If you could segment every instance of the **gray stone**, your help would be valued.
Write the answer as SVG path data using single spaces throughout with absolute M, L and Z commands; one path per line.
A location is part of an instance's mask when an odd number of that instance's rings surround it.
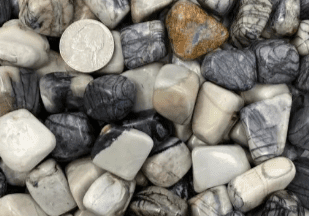
M 300 17 L 302 21 L 303 20 L 309 19 L 309 0 L 300 0 L 301 9 L 300 13 Z
M 234 4 L 235 0 L 201 0 L 197 0 L 197 1 L 204 9 L 208 10 L 213 13 L 217 15 L 223 16 L 227 14 L 232 8 Z
M 309 53 L 309 20 L 302 20 L 300 24 L 297 32 L 294 39 L 290 42 L 296 47 L 298 51 L 300 56 L 308 55 Z M 309 8 L 309 3 L 308 6 Z
M 4 23 L 10 19 L 11 15 L 11 4 L 10 0 L 4 0 L 0 1 L 0 26 L 4 25 L 2 24 Z
M 300 62 L 300 72 L 298 77 L 295 82 L 295 86 L 299 89 L 305 92 L 309 92 L 309 59 L 309 55 L 303 57 Z
M 12 15 L 14 18 L 18 18 L 19 14 L 19 3 L 18 1 L 20 0 L 10 0 L 11 4 L 11 9 L 12 9 L 11 11 Z

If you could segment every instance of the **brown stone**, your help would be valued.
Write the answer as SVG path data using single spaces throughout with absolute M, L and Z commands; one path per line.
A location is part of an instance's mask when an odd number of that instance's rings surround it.
M 223 44 L 228 38 L 229 34 L 226 28 L 212 17 L 207 14 L 202 8 L 195 4 L 191 2 L 187 1 L 178 1 L 170 10 L 166 18 L 166 25 L 173 50 L 174 53 L 179 57 L 185 60 L 190 60 L 195 59 L 217 48 Z

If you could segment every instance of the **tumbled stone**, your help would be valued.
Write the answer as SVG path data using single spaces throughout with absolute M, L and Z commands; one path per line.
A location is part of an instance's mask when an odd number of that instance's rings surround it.
M 191 198 L 196 195 L 196 192 L 194 191 L 193 184 L 193 178 L 192 171 L 189 171 L 186 175 L 175 184 L 168 188 L 167 189 L 175 194 L 181 198 L 185 200 L 187 200 Z
M 74 12 L 73 19 L 72 23 L 79 20 L 86 19 L 93 19 L 97 20 L 98 19 L 95 15 L 85 3 L 84 0 L 75 0 L 74 3 Z
M 19 20 L 14 19 L 7 22 L 0 28 L 0 63 L 3 65 L 9 65 L 21 67 L 30 68 L 36 69 L 42 66 L 48 62 L 48 52 L 50 48 L 49 44 L 45 36 L 40 35 L 22 24 Z
M 183 142 L 177 138 L 173 137 L 170 137 L 159 145 L 155 146 L 153 150 L 147 159 L 142 166 L 142 170 L 145 175 L 154 185 L 164 187 L 170 187 L 181 179 L 189 170 L 192 164 L 191 159 L 191 155 L 189 150 Z
M 10 1 L 12 0 L 2 0 L 0 3 L 0 26 L 4 25 L 2 24 L 4 23 L 10 19 L 11 15 L 11 3 Z
M 305 20 L 309 19 L 309 0 L 300 0 L 301 9 L 300 14 L 300 18 L 301 20 Z
M 236 122 L 238 118 L 236 114 L 243 106 L 244 102 L 242 98 L 234 93 L 216 85 L 210 82 L 205 82 L 202 86 L 199 92 L 195 107 L 193 116 L 192 125 L 193 134 L 198 138 L 206 143 L 210 145 L 216 145 L 222 140 L 224 136 L 228 135 L 230 130 Z
M 238 176 L 229 182 L 228 187 L 228 191 L 229 197 L 235 209 L 244 212 L 246 212 L 256 207 L 261 204 L 266 197 L 268 195 L 275 191 L 285 189 L 293 179 L 295 176 L 296 171 L 293 162 L 286 158 L 282 157 L 278 157 L 269 160 L 257 166 Z
M 284 149 L 285 144 L 287 135 L 291 107 L 292 99 L 290 94 L 286 93 L 275 97 L 251 104 L 243 108 L 240 112 L 240 117 L 245 129 L 248 140 L 249 148 L 253 159 L 256 163 L 260 163 L 271 158 L 281 155 Z
M 230 90 L 237 91 L 245 91 L 253 88 L 257 80 L 256 67 L 256 58 L 254 54 L 251 50 L 246 49 L 244 50 L 221 50 L 213 52 L 205 56 L 201 68 L 202 73 L 204 78 L 218 85 Z
M 246 133 L 245 128 L 242 123 L 241 121 L 238 121 L 231 130 L 230 134 L 230 138 L 236 143 L 239 144 L 244 147 L 246 148 L 250 147 L 248 145 L 248 141 Z
M 283 40 L 272 39 L 274 40 L 267 40 L 261 41 L 252 46 L 252 48 L 256 54 L 258 73 L 258 80 L 260 83 L 273 84 L 289 83 L 293 81 L 298 75 L 299 71 L 299 55 L 297 51 L 296 47 Z
M 19 0 L 10 0 L 11 4 L 11 13 L 13 18 L 18 18 L 19 14 Z
M 235 2 L 234 0 L 230 0 L 226 1 L 222 0 L 197 0 L 197 1 L 201 6 L 201 7 L 205 8 L 205 9 L 210 11 L 216 15 L 224 16 L 225 15 L 231 10 Z
M 214 187 L 205 191 L 190 199 L 188 203 L 190 205 L 191 209 L 191 216 L 203 216 L 205 215 L 210 216 L 225 215 L 233 211 L 233 207 L 229 199 L 226 186 L 225 185 L 221 185 L 221 186 Z
M 145 133 L 135 129 L 121 127 L 109 125 L 106 125 L 102 130 L 100 135 L 95 142 L 94 146 L 92 150 L 91 154 L 94 164 L 95 164 L 103 169 L 112 173 L 124 179 L 129 181 L 133 180 L 137 173 L 141 168 L 146 159 L 150 152 L 153 146 L 153 142 L 151 138 Z
M 193 72 L 186 68 L 176 65 L 171 64 L 167 64 L 162 67 L 156 79 L 154 87 L 153 103 L 155 110 L 163 116 L 177 124 L 188 124 L 191 120 L 196 99 L 199 87 L 199 79 L 197 75 Z
M 155 215 L 159 213 L 166 216 L 186 216 L 188 213 L 188 206 L 185 200 L 182 199 L 176 195 L 164 188 L 153 186 L 151 186 L 142 191 L 138 193 L 133 197 L 130 205 L 130 209 L 136 214 L 140 216 L 144 216 Z
M 24 172 L 29 171 L 32 169 L 42 160 L 55 148 L 56 142 L 55 136 L 36 118 L 28 111 L 25 109 L 18 109 L 20 110 L 13 111 L 1 117 L 0 118 L 0 138 L 0 155 L 5 164 L 15 171 Z
M 177 124 L 174 123 L 175 131 L 175 137 L 176 137 L 183 141 L 184 142 L 185 142 L 191 137 L 192 133 L 192 128 L 191 121 L 190 123 L 185 125 Z
M 87 86 L 93 79 L 90 75 L 77 73 L 76 74 L 64 72 L 57 72 L 51 73 L 46 75 L 40 79 L 40 91 L 43 103 L 46 110 L 51 113 L 60 113 L 66 111 L 83 110 L 83 99 L 85 90 Z
M 135 84 L 136 88 L 136 95 L 134 104 L 132 110 L 134 112 L 139 112 L 144 110 L 153 109 L 154 109 L 153 104 L 153 99 L 154 89 L 156 78 L 159 72 L 163 65 L 162 63 L 153 63 L 134 69 L 125 72 L 121 74 L 126 77 Z
M 34 200 L 29 194 L 28 194 L 14 193 L 16 194 L 10 194 L 5 196 L 0 199 L 0 209 L 1 215 L 6 216 L 47 216 L 47 215 Z
M 299 55 L 303 56 L 309 54 L 309 20 L 302 20 L 300 24 L 297 32 L 294 39 L 290 42 L 297 48 Z M 308 10 L 309 8 L 309 0 L 308 2 Z
M 134 192 L 136 183 L 135 180 L 131 181 L 126 181 L 119 178 L 107 172 L 106 172 L 93 183 L 88 190 L 85 195 L 83 201 L 85 207 L 92 212 L 99 215 L 114 216 L 119 216 L 123 215 L 125 211 L 128 206 Z
M 208 146 L 208 144 L 203 141 L 199 139 L 193 134 L 192 135 L 188 141 L 187 144 L 188 148 L 192 151 L 195 147 L 204 146 Z
M 309 84 L 308 80 L 309 72 L 309 55 L 302 57 L 300 64 L 300 72 L 298 77 L 295 82 L 295 87 L 296 87 L 301 90 L 307 92 L 309 92 Z
M 23 187 L 25 186 L 26 179 L 30 172 L 31 171 L 25 172 L 21 172 L 15 171 L 10 168 L 1 160 L 0 163 L 0 167 L 3 172 L 5 175 L 7 183 L 11 185 Z
M 49 159 L 40 164 L 39 166 L 32 170 L 28 177 L 26 181 L 26 185 L 28 190 L 30 194 L 42 209 L 49 215 L 53 216 L 57 216 L 63 214 L 76 207 L 76 204 L 71 194 L 67 180 L 63 172 L 60 167 L 53 159 Z
M 193 149 L 192 154 L 193 171 L 194 183 L 194 187 L 195 191 L 199 193 L 207 189 L 212 187 L 221 185 L 226 184 L 231 180 L 237 176 L 242 174 L 251 168 L 244 151 L 239 145 L 221 145 L 217 146 L 213 146 L 197 147 Z M 224 155 L 224 161 L 222 156 Z
M 38 33 L 49 36 L 60 37 L 64 30 L 72 23 L 74 13 L 74 9 L 73 2 L 69 0 L 49 0 L 51 1 L 43 0 L 45 1 L 37 0 L 19 0 L 19 5 L 20 9 L 19 18 L 23 24 L 28 26 Z
M 147 186 L 149 182 L 145 175 L 141 172 L 141 169 L 136 175 L 134 179 L 135 179 L 136 183 L 136 185 L 140 186 L 145 187 Z
M 88 115 L 97 120 L 101 120 L 108 123 L 114 121 L 120 120 L 124 118 L 133 108 L 134 102 L 136 95 L 136 88 L 134 83 L 127 78 L 123 76 L 119 75 L 108 75 L 97 78 L 89 83 L 86 88 L 84 95 L 84 106 Z
M 121 30 L 121 41 L 123 54 L 124 58 L 124 62 L 127 68 L 132 69 L 151 63 L 155 62 L 159 60 L 165 56 L 167 52 L 165 44 L 165 33 L 164 26 L 162 22 L 158 20 L 152 20 L 154 21 L 145 22 L 132 25 L 126 27 Z
M 195 4 L 191 2 L 187 1 L 179 1 L 175 3 L 168 13 L 165 22 L 166 22 L 166 26 L 173 51 L 177 56 L 184 60 L 192 60 L 197 58 L 201 56 L 214 50 L 225 42 L 229 36 L 227 29 L 213 18 L 206 13 L 202 8 Z

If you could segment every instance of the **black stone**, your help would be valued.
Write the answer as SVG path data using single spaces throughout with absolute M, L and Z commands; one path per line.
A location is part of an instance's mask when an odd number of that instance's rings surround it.
M 295 87 L 305 92 L 309 92 L 309 55 L 303 57 L 300 62 L 300 72 L 298 77 L 295 81 Z
M 10 19 L 11 15 L 11 4 L 10 0 L 1 0 L 0 3 L 0 27 L 7 21 Z
M 153 147 L 153 148 L 148 157 L 150 157 L 161 153 L 171 148 L 179 145 L 183 143 L 181 140 L 175 137 L 169 137 L 158 145 Z
M 100 120 L 109 123 L 114 121 L 118 121 L 122 119 L 131 111 L 133 107 L 136 94 L 136 89 L 134 83 L 127 78 L 123 76 L 119 75 L 105 75 L 107 76 L 100 77 L 92 81 L 87 85 L 84 96 L 84 106 L 86 110 L 88 115 L 97 120 Z
M 257 79 L 256 70 L 256 59 L 254 53 L 250 50 L 246 49 L 244 50 L 220 50 L 209 54 L 205 56 L 202 64 L 201 69 L 202 74 L 205 79 L 210 81 L 227 89 L 237 91 L 245 91 L 253 88 L 255 84 Z
M 301 20 L 305 20 L 309 19 L 309 0 L 300 0 L 300 18 Z
M 55 135 L 56 139 L 56 146 L 50 155 L 58 161 L 65 162 L 71 161 L 83 155 L 90 153 L 95 140 L 94 131 L 88 118 L 87 115 L 81 112 L 74 113 L 67 113 L 55 114 L 48 117 L 45 122 L 46 127 Z
M 271 84 L 289 83 L 296 79 L 299 73 L 299 55 L 296 47 L 283 40 L 275 39 L 270 40 L 264 40 L 253 44 L 251 48 L 253 49 L 256 55 L 258 74 L 258 82 L 262 83 Z
M 1 169 L 0 171 L 0 198 L 2 197 L 6 194 L 7 190 L 7 183 L 6 178 L 3 172 L 2 171 Z

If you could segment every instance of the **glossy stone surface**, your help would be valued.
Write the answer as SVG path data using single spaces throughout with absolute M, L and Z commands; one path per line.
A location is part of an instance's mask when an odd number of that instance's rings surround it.
M 150 152 L 153 146 L 153 142 L 151 138 L 146 134 L 140 131 L 135 129 L 119 127 L 108 125 L 106 125 L 102 130 L 100 135 L 95 142 L 94 146 L 92 150 L 91 154 L 94 164 L 124 179 L 129 181 L 133 180 L 137 173 L 141 168 L 146 159 Z
M 106 172 L 93 183 L 88 190 L 85 195 L 83 202 L 86 208 L 92 212 L 99 215 L 114 216 L 122 216 L 128 206 L 133 194 L 136 185 L 135 181 L 126 181 L 119 178 L 107 172 Z
M 297 32 L 294 39 L 290 42 L 297 48 L 299 55 L 303 56 L 309 54 L 309 20 L 305 20 L 301 21 Z M 308 2 L 308 10 L 309 8 L 309 0 Z
M 208 144 L 203 141 L 199 139 L 193 134 L 192 135 L 188 141 L 187 144 L 188 148 L 192 151 L 195 147 L 204 146 L 208 146 Z
M 215 51 L 205 56 L 201 68 L 202 74 L 205 79 L 225 88 L 230 90 L 237 91 L 245 91 L 253 88 L 257 80 L 256 67 L 256 58 L 254 54 L 251 50 L 246 49 L 244 50 L 223 50 Z
M 0 138 L 1 136 L 0 145 L 0 154 L 3 161 L 7 165 L 12 169 L 16 171 L 23 172 L 29 171 L 32 169 L 42 160 L 55 148 L 56 142 L 55 136 L 36 118 L 28 111 L 24 109 L 20 109 L 16 111 L 13 111 L 5 115 L 0 118 Z
M 203 216 L 205 215 L 210 216 L 225 215 L 233 211 L 233 207 L 229 199 L 226 186 L 225 185 L 221 185 L 221 186 L 214 187 L 205 191 L 190 199 L 188 203 L 190 205 L 191 209 L 191 216 Z
M 0 163 L 0 167 L 5 176 L 5 178 L 8 184 L 16 186 L 24 187 L 25 186 L 25 182 L 27 177 L 30 172 L 31 171 L 25 172 L 19 172 L 15 171 L 10 168 L 1 160 Z
M 241 121 L 238 121 L 231 130 L 229 135 L 232 140 L 236 143 L 241 145 L 243 147 L 248 148 L 248 140 L 246 134 L 245 128 L 242 123 Z
M 49 44 L 45 36 L 40 35 L 29 28 L 25 26 L 18 20 L 16 19 L 6 22 L 0 29 L 0 63 L 3 65 L 11 65 L 21 67 L 31 68 L 35 69 L 42 66 L 48 62 L 48 52 L 50 48 Z
M 167 189 L 175 194 L 181 198 L 185 200 L 187 200 L 191 198 L 196 195 L 196 192 L 194 191 L 193 184 L 193 177 L 192 172 L 190 169 L 187 174 L 175 184 L 168 188 Z
M 2 24 L 4 23 L 10 19 L 11 15 L 11 4 L 10 0 L 2 0 L 0 3 L 0 26 L 4 25 Z
M 50 113 L 60 113 L 66 111 L 73 111 L 78 110 L 83 111 L 83 98 L 86 87 L 93 79 L 90 75 L 82 74 L 76 74 L 64 72 L 56 72 L 52 73 L 46 75 L 40 79 L 40 91 L 43 103 L 46 110 Z
M 175 130 L 175 137 L 176 137 L 183 141 L 184 142 L 185 142 L 191 137 L 192 133 L 192 128 L 191 123 L 184 125 L 178 124 L 174 124 Z
M 227 0 L 229 1 L 221 0 L 197 0 L 197 1 L 201 6 L 201 7 L 205 8 L 205 9 L 210 11 L 216 15 L 224 16 L 225 15 L 231 10 L 235 2 L 234 0 Z
M 300 0 L 301 9 L 300 13 L 300 17 L 302 21 L 303 20 L 309 19 L 309 0 Z
M 177 124 L 188 124 L 191 120 L 196 99 L 199 87 L 199 79 L 197 75 L 193 72 L 183 67 L 176 65 L 168 64 L 163 66 L 160 70 L 159 74 L 157 75 L 154 87 L 153 103 L 155 110 L 163 116 Z
M 185 200 L 182 199 L 176 195 L 164 188 L 153 186 L 151 186 L 142 191 L 138 193 L 133 197 L 130 205 L 130 209 L 136 214 L 140 216 L 144 216 L 155 215 L 159 212 L 166 216 L 184 216 L 188 214 L 188 206 Z
M 295 176 L 296 171 L 293 162 L 286 158 L 282 157 L 278 157 L 269 160 L 257 166 L 238 176 L 229 182 L 228 187 L 228 192 L 230 200 L 236 210 L 246 212 L 256 207 L 261 204 L 266 197 L 268 195 L 275 191 L 285 189 L 293 179 Z
M 299 75 L 295 82 L 295 86 L 299 89 L 306 92 L 309 92 L 309 84 L 308 80 L 309 76 L 309 55 L 307 55 L 302 58 L 300 62 L 300 70 Z
M 192 60 L 212 51 L 224 43 L 224 42 L 229 36 L 227 29 L 213 18 L 206 13 L 202 8 L 191 2 L 187 1 L 179 1 L 175 3 L 168 13 L 165 22 L 172 48 L 174 53 L 179 57 L 184 60 Z
M 53 0 L 49 1 L 33 0 L 19 0 L 19 5 L 20 9 L 19 18 L 23 24 L 28 26 L 38 33 L 49 36 L 60 37 L 64 31 L 71 23 L 73 19 L 74 13 L 74 9 L 73 2 L 69 0 Z
M 73 19 L 72 23 L 79 20 L 86 19 L 93 19 L 97 20 L 98 19 L 95 15 L 85 3 L 84 0 L 75 0 L 74 3 L 74 12 Z
M 154 21 L 145 22 L 132 25 L 126 27 L 121 30 L 121 40 L 122 48 L 124 59 L 125 64 L 127 68 L 132 69 L 151 63 L 155 62 L 159 60 L 165 56 L 167 52 L 165 44 L 166 43 L 164 25 L 161 21 L 157 20 L 152 20 Z
M 127 78 L 123 76 L 119 75 L 108 75 L 97 78 L 89 83 L 86 88 L 84 95 L 84 106 L 88 115 L 97 120 L 101 120 L 108 123 L 114 121 L 121 120 L 132 110 L 134 102 L 136 95 L 136 88 L 134 83 Z
M 170 137 L 158 146 L 155 146 L 153 150 L 143 165 L 142 170 L 145 175 L 154 185 L 164 187 L 170 187 L 181 179 L 189 170 L 192 164 L 191 159 L 191 155 L 189 150 L 185 144 L 179 139 L 174 137 Z
M 267 40 L 261 41 L 255 44 L 252 48 L 256 54 L 258 73 L 258 80 L 260 83 L 273 84 L 289 83 L 293 81 L 298 75 L 299 71 L 299 55 L 297 51 L 296 47 L 283 40 L 275 40 Z
M 242 0 L 239 4 L 239 9 L 237 15 L 234 20 L 230 29 L 230 33 L 232 41 L 237 47 L 248 46 L 254 41 L 259 38 L 263 30 L 266 25 L 272 10 L 271 0 L 254 0 L 256 1 L 248 0 Z
M 240 117 L 245 129 L 248 140 L 249 148 L 253 159 L 256 163 L 260 163 L 274 157 L 281 155 L 284 149 L 285 144 L 287 135 L 291 107 L 292 99 L 290 94 L 285 93 L 276 97 L 251 104 L 243 108 L 240 112 Z
M 63 172 L 60 167 L 53 159 L 49 159 L 40 164 L 39 166 L 32 170 L 28 177 L 26 181 L 26 185 L 28 190 L 30 194 L 42 209 L 49 215 L 53 216 L 57 216 L 63 214 L 76 207 L 76 204 L 71 194 L 67 180 Z
M 194 183 L 194 188 L 196 192 L 200 193 L 207 189 L 212 187 L 221 185 L 226 184 L 231 180 L 236 177 L 242 174 L 251 168 L 244 151 L 239 145 L 221 145 L 217 146 L 213 146 L 197 147 L 193 149 L 192 154 L 193 171 Z
M 10 194 L 5 196 L 0 199 L 0 209 L 1 215 L 6 216 L 47 216 L 47 215 L 34 200 L 29 194 L 28 194 L 14 193 L 16 194 Z
M 242 98 L 234 93 L 216 85 L 210 82 L 205 82 L 202 86 L 199 92 L 195 107 L 193 116 L 192 125 L 193 134 L 198 138 L 206 143 L 210 145 L 216 145 L 222 140 L 224 136 L 228 135 L 230 130 L 236 122 L 238 118 L 236 114 L 243 106 L 244 102 Z

